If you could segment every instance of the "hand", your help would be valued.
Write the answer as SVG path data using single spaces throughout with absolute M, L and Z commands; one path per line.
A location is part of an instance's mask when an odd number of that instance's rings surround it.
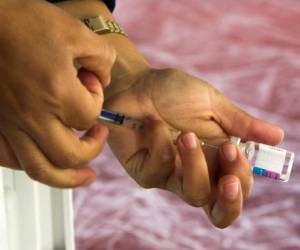
M 231 224 L 239 215 L 242 209 L 243 197 L 240 180 L 237 176 L 245 176 L 250 181 L 248 189 L 252 180 L 249 164 L 238 148 L 233 144 L 226 142 L 220 147 L 218 156 L 220 167 L 217 180 L 209 178 L 209 169 L 203 152 L 196 137 L 193 133 L 188 133 L 180 136 L 177 142 L 177 145 L 181 161 L 181 166 L 176 170 L 177 174 L 172 175 L 176 184 L 175 192 L 186 202 L 195 206 L 203 206 L 205 211 L 214 225 L 223 228 Z
M 149 187 L 157 187 L 171 191 L 175 193 L 181 198 L 189 204 L 198 207 L 203 207 L 213 224 L 222 228 L 231 224 L 239 215 L 241 211 L 243 198 L 240 180 L 237 175 L 247 182 L 247 190 L 251 187 L 252 179 L 249 164 L 236 146 L 226 141 L 220 148 L 217 157 L 220 164 L 220 168 L 215 179 L 211 174 L 203 151 L 197 138 L 194 133 L 182 133 L 177 139 L 176 146 L 172 143 L 173 139 L 167 127 L 160 121 L 148 119 L 144 121 L 144 130 L 140 134 L 137 139 L 140 143 L 144 142 L 145 147 L 139 153 L 128 160 L 129 172 L 143 187 L 146 183 L 151 183 Z M 126 146 L 131 146 L 128 142 Z
M 108 85 L 110 81 L 110 72 L 116 56 L 115 50 L 99 36 L 90 31 L 84 24 L 53 5 L 43 1 L 17 1 L 5 0 L 0 3 L 0 107 L 0 165 L 16 169 L 23 169 L 33 179 L 52 186 L 61 187 L 73 187 L 91 182 L 96 178 L 93 170 L 84 166 L 99 153 L 107 135 L 107 129 L 101 125 L 95 125 L 96 118 L 101 110 L 103 101 L 103 94 L 102 87 Z M 78 72 L 75 66 L 79 65 L 95 74 L 98 78 L 91 85 L 83 85 L 77 77 Z M 89 130 L 83 137 L 79 138 L 73 130 Z
M 179 141 L 185 137 L 185 132 L 178 140 L 177 147 L 174 146 L 168 127 L 172 127 L 184 131 L 194 131 L 200 139 L 217 144 L 224 142 L 228 134 L 240 136 L 245 140 L 251 139 L 271 144 L 276 144 L 284 137 L 281 130 L 269 124 L 251 117 L 236 107 L 210 85 L 199 79 L 195 78 L 177 70 L 151 70 L 147 62 L 130 41 L 122 36 L 111 34 L 106 34 L 105 38 L 116 48 L 118 55 L 112 74 L 113 83 L 105 92 L 106 108 L 140 119 L 152 116 L 145 120 L 146 124 L 144 131 L 135 131 L 122 127 L 110 126 L 110 144 L 114 152 L 130 175 L 141 185 L 145 187 L 159 187 L 176 193 L 191 205 L 198 206 L 203 206 L 212 222 L 219 227 L 228 226 L 239 215 L 242 205 L 242 199 L 248 195 L 252 181 L 252 175 L 247 161 L 236 148 L 236 159 L 226 160 L 221 150 L 218 155 L 213 151 L 198 149 L 189 153 L 180 154 L 181 148 Z M 75 1 L 71 3 L 65 2 L 59 6 L 76 17 L 81 18 L 85 16 L 101 15 L 113 21 L 113 17 L 104 4 L 99 1 Z M 93 82 L 93 75 L 86 75 L 80 79 L 84 82 Z M 226 149 L 228 144 L 225 143 L 220 149 Z
M 150 115 L 164 123 L 168 127 L 183 131 L 193 131 L 200 140 L 217 145 L 228 140 L 227 135 L 239 136 L 244 140 L 252 140 L 273 145 L 279 143 L 283 137 L 282 130 L 266 122 L 253 118 L 235 106 L 224 96 L 209 84 L 178 70 L 148 70 L 135 75 L 121 78 L 120 82 L 114 82 L 112 89 L 118 89 L 119 83 L 121 91 L 108 91 L 108 98 L 105 102 L 105 108 L 122 113 L 137 119 L 143 119 Z M 237 162 L 231 163 L 235 167 L 229 168 L 223 161 L 219 161 L 214 152 L 204 150 L 209 172 L 211 193 L 208 200 L 206 195 L 188 195 L 182 196 L 180 191 L 181 183 L 177 173 L 178 169 L 174 167 L 174 157 L 176 157 L 168 129 L 161 130 L 155 133 L 151 131 L 138 132 L 122 127 L 112 126 L 109 141 L 113 151 L 127 171 L 141 186 L 148 188 L 155 187 L 164 188 L 177 194 L 190 204 L 196 206 L 205 206 L 205 210 L 214 224 L 220 227 L 228 226 L 239 214 L 241 207 L 241 202 L 232 203 L 232 206 L 227 206 L 223 199 L 219 198 L 220 188 L 230 178 L 238 177 L 243 195 L 243 199 L 247 199 L 252 183 L 252 175 L 247 162 L 239 152 Z M 219 212 L 221 207 L 225 208 L 222 215 L 216 216 Z M 122 89 L 123 84 L 127 85 L 129 81 L 130 87 Z

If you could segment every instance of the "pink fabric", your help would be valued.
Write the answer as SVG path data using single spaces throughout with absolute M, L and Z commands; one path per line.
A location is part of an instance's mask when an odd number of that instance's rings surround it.
M 130 179 L 107 148 L 104 152 L 94 163 L 98 176 L 97 182 L 88 188 L 79 188 L 75 192 L 76 231 L 77 250 L 129 250 L 133 249 L 146 250 L 198 250 L 202 249 L 265 250 L 287 250 L 300 249 L 300 218 L 299 213 L 300 201 L 299 197 L 300 193 L 299 147 L 300 139 L 300 107 L 299 103 L 300 91 L 300 1 L 294 0 L 274 0 L 270 1 L 256 0 L 237 1 L 233 0 L 187 0 L 183 1 L 163 0 L 119 0 L 115 14 L 126 29 L 139 48 L 152 64 L 158 67 L 175 67 L 183 69 L 197 76 L 207 79 L 239 105 L 252 114 L 278 124 L 284 128 L 286 135 L 283 146 L 296 153 L 296 160 L 290 182 L 284 183 L 265 178 L 256 178 L 252 195 L 245 205 L 244 212 L 240 219 L 228 229 L 220 230 L 211 226 L 201 209 L 189 207 L 170 193 L 157 190 L 143 190 Z

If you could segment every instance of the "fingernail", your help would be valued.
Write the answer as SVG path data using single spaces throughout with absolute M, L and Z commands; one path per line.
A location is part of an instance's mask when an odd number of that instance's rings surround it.
M 185 134 L 181 139 L 181 140 L 183 144 L 186 149 L 193 149 L 197 148 L 198 145 L 196 135 L 193 133 L 192 132 Z
M 108 77 L 104 83 L 103 85 L 105 85 L 102 87 L 107 87 L 111 82 L 111 76 L 108 76 Z
M 231 200 L 231 201 L 236 199 L 239 191 L 239 183 L 237 182 L 231 182 L 233 183 L 224 184 L 223 188 L 223 192 L 226 199 Z
M 234 162 L 236 160 L 237 156 L 237 149 L 235 145 L 231 143 L 225 143 L 222 148 L 223 153 L 226 159 L 230 162 Z

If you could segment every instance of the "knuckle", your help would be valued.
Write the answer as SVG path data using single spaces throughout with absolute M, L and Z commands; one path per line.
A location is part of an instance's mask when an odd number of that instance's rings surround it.
M 61 168 L 66 168 L 80 166 L 78 165 L 82 164 L 82 161 L 79 155 L 74 151 L 69 150 L 69 151 L 64 153 L 60 158 L 59 160 L 59 164 Z
M 26 169 L 26 172 L 28 176 L 32 179 L 36 181 L 43 182 L 45 182 L 47 180 L 47 176 L 46 172 L 42 166 L 31 166 L 30 168 Z

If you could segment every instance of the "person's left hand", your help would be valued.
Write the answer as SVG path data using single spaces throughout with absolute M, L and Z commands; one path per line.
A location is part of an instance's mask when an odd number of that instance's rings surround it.
M 145 120 L 147 126 L 142 132 L 118 126 L 111 126 L 109 142 L 114 153 L 132 178 L 145 188 L 157 187 L 174 192 L 188 203 L 194 206 L 202 206 L 206 204 L 205 209 L 211 220 L 218 227 L 228 226 L 238 215 L 240 210 L 235 207 L 231 208 L 223 214 L 222 219 L 217 219 L 216 213 L 212 212 L 217 203 L 217 187 L 223 175 L 236 175 L 240 180 L 244 199 L 248 196 L 252 183 L 252 176 L 249 165 L 243 160 L 244 164 L 239 164 L 232 169 L 226 168 L 219 169 L 218 158 L 215 151 L 205 150 L 205 157 L 207 161 L 210 180 L 210 192 L 209 197 L 198 191 L 193 194 L 189 192 L 182 193 L 182 184 L 181 163 L 168 128 L 173 128 L 184 132 L 193 131 L 199 139 L 208 143 L 218 145 L 229 139 L 228 135 L 238 136 L 245 140 L 252 140 L 273 145 L 278 143 L 282 140 L 283 134 L 282 130 L 272 125 L 254 118 L 244 112 L 235 106 L 224 96 L 209 84 L 178 70 L 170 69 L 166 70 L 149 70 L 127 78 L 125 77 L 118 83 L 114 82 L 111 88 L 106 93 L 105 108 L 125 114 L 136 119 Z M 161 125 L 151 126 L 153 120 L 160 121 Z M 89 77 L 81 81 L 91 81 L 93 77 Z M 121 87 L 126 84 L 126 88 Z M 117 89 L 121 91 L 113 91 Z

